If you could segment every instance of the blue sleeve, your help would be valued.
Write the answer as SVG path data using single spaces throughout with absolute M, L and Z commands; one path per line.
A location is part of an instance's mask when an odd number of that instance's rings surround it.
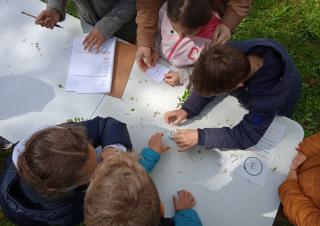
M 149 148 L 144 148 L 141 153 L 140 156 L 139 162 L 144 168 L 148 173 L 152 173 L 151 172 L 160 159 L 160 154 Z
M 192 93 L 187 99 L 185 103 L 183 104 L 181 109 L 187 112 L 188 116 L 188 118 L 191 118 L 199 114 L 208 103 L 212 101 L 215 97 L 216 96 L 208 97 L 204 97 L 194 92 L 192 92 Z
M 200 219 L 197 213 L 194 209 L 185 209 L 176 212 L 173 218 L 175 225 L 176 226 L 202 226 L 201 220 Z
M 253 146 L 257 144 L 264 134 L 272 122 L 277 112 L 271 113 L 256 113 L 250 112 L 246 114 L 240 123 L 232 128 L 227 127 L 219 128 L 212 128 L 198 129 L 199 140 L 198 143 L 200 145 L 204 145 L 206 149 L 216 148 L 237 149 L 246 149 Z
M 105 118 L 97 117 L 91 120 L 80 122 L 85 128 L 88 136 L 94 147 L 98 147 L 99 146 L 104 147 L 108 145 L 115 144 L 120 144 L 124 145 L 127 149 L 131 149 L 132 145 L 126 124 L 119 121 L 115 119 L 110 117 Z

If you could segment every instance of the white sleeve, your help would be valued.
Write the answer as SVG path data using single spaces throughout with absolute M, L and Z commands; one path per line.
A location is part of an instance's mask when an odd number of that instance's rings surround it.
M 123 145 L 118 143 L 119 144 L 113 144 L 105 146 L 104 148 L 114 148 L 118 150 L 123 152 L 127 152 L 127 148 Z

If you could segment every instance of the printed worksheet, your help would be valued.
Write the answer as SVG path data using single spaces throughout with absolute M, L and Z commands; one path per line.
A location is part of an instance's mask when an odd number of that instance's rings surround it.
M 149 68 L 146 72 L 146 73 L 150 78 L 158 83 L 160 83 L 164 78 L 165 74 L 167 74 L 170 70 L 170 69 L 158 63 L 153 67 Z
M 278 143 L 282 140 L 285 131 L 285 127 L 273 121 L 264 135 L 256 145 L 244 151 L 233 151 L 224 153 L 224 163 L 226 170 L 233 173 L 233 172 L 241 176 L 246 179 L 254 182 L 258 184 L 263 186 L 270 172 L 274 170 L 272 167 L 272 163 L 275 155 L 277 151 L 277 147 Z
M 73 41 L 73 46 L 71 58 L 69 68 L 68 76 L 65 90 L 80 93 L 111 93 L 112 80 L 114 61 L 114 57 L 116 45 L 116 38 L 112 38 L 106 41 L 101 47 L 100 52 L 96 53 L 95 50 L 90 52 L 84 49 L 83 43 L 84 37 L 76 37 Z

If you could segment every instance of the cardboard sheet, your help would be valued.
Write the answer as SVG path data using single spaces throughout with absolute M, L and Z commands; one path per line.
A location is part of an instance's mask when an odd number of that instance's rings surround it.
M 114 68 L 113 73 L 112 90 L 110 94 L 106 94 L 113 97 L 122 98 L 126 85 L 128 81 L 129 77 L 135 58 L 136 46 L 131 44 L 126 43 L 117 41 L 115 56 Z

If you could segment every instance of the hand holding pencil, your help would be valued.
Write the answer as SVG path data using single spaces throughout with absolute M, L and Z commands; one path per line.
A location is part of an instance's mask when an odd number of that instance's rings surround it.
M 36 17 L 32 15 L 22 11 L 21 13 L 28 16 L 35 18 L 35 23 L 44 27 L 52 29 L 55 27 L 59 27 L 62 28 L 61 26 L 57 24 L 59 21 L 61 17 L 61 15 L 57 10 L 52 8 L 49 8 L 44 10 L 37 16 L 39 17 Z

